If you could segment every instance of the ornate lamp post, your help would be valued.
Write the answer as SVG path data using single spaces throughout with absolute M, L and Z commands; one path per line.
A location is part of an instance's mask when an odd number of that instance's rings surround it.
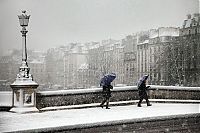
M 13 84 L 10 85 L 13 91 L 12 100 L 12 107 L 10 111 L 12 112 L 23 113 L 34 112 L 38 112 L 38 110 L 36 107 L 36 94 L 35 90 L 37 89 L 38 85 L 37 83 L 33 81 L 33 77 L 32 76 L 29 72 L 30 72 L 30 68 L 28 67 L 27 58 L 26 38 L 26 34 L 28 31 L 26 30 L 26 26 L 27 28 L 30 16 L 31 15 L 25 15 L 26 11 L 22 11 L 22 15 L 20 15 L 18 16 L 20 24 L 22 27 L 21 34 L 22 32 L 22 63 L 20 68 L 19 69 L 19 74 L 17 74 L 17 77 Z

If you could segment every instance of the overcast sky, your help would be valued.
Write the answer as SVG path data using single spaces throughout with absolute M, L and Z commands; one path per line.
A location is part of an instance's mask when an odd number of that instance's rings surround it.
M 43 50 L 61 45 L 64 45 L 70 42 L 80 42 L 99 41 L 110 38 L 117 39 L 121 39 L 130 34 L 143 30 L 148 30 L 152 28 L 165 27 L 180 27 L 187 14 L 191 14 L 199 12 L 199 4 L 198 0 L 0 0 L 0 50 L 1 54 L 10 49 L 16 48 L 21 50 L 21 36 L 19 23 L 17 15 L 21 15 L 21 10 L 27 10 L 27 14 L 31 15 L 28 28 L 27 39 L 27 45 L 28 49 Z

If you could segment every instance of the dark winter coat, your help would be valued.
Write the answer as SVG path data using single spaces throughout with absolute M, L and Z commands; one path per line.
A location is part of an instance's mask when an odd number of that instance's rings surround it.
M 141 78 L 140 79 L 138 82 L 137 87 L 138 85 L 138 90 L 141 91 L 145 91 L 151 86 L 146 86 L 145 80 L 146 81 L 148 79 L 148 75 L 146 75 Z
M 108 98 L 112 97 L 111 96 L 111 90 L 109 89 L 113 89 L 113 86 L 111 85 L 107 86 L 103 86 L 103 97 Z
M 138 82 L 137 87 L 138 85 L 138 90 L 139 96 L 141 100 L 144 99 L 148 99 L 148 98 L 146 90 L 151 86 L 146 86 L 145 80 L 146 81 L 148 77 L 148 75 L 146 75 L 141 78 L 140 79 Z
M 104 87 L 103 88 L 103 89 L 102 93 L 103 91 L 103 96 L 106 98 L 110 98 L 111 96 L 111 90 L 109 89 L 113 89 L 113 85 L 112 87 L 111 82 L 116 78 L 116 74 L 112 73 L 107 75 L 106 75 L 102 78 L 100 82 L 100 86 Z

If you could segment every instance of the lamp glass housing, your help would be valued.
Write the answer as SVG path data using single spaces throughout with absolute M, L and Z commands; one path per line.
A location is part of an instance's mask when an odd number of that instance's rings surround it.
M 28 26 L 29 21 L 29 17 L 31 16 L 23 15 L 23 14 L 19 16 L 18 16 L 20 24 L 20 26 L 24 27 Z

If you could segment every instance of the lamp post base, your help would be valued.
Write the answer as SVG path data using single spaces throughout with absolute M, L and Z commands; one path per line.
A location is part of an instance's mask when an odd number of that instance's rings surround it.
M 9 110 L 11 112 L 23 114 L 26 113 L 36 113 L 40 111 L 35 107 L 14 107 Z

